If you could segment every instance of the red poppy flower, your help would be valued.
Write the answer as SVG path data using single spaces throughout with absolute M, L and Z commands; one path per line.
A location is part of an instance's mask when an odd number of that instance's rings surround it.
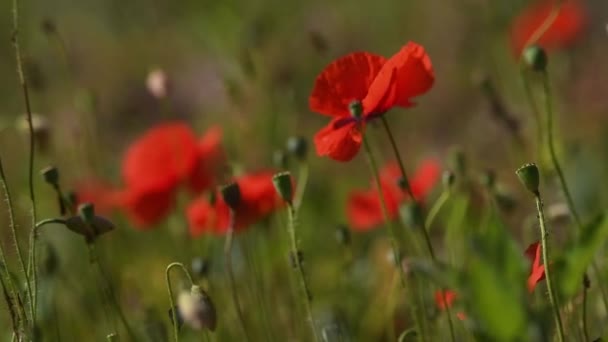
M 241 194 L 241 200 L 239 206 L 235 212 L 235 229 L 241 230 L 271 214 L 275 210 L 281 206 L 283 202 L 277 195 L 272 182 L 273 172 L 265 171 L 244 176 L 236 179 L 236 181 L 239 186 Z M 189 221 L 190 231 L 192 236 L 198 236 L 205 232 L 209 232 L 217 234 L 226 234 L 229 223 L 229 208 L 217 192 L 214 197 L 214 204 L 207 198 L 202 197 L 192 202 L 187 209 L 187 216 Z
M 122 170 L 124 185 L 122 189 L 98 182 L 90 182 L 84 186 L 77 187 L 79 202 L 92 202 L 102 211 L 117 209 L 123 210 L 132 223 L 140 228 L 146 228 L 158 223 L 169 214 L 174 205 L 176 193 L 180 184 L 187 184 L 194 192 L 200 192 L 210 188 L 216 183 L 218 171 L 223 166 L 224 156 L 221 147 L 221 131 L 216 127 L 211 128 L 198 142 L 194 132 L 185 124 L 178 121 L 159 125 L 147 131 L 128 148 L 123 159 Z
M 415 105 L 410 99 L 428 91 L 434 83 L 434 72 L 430 60 L 423 47 L 411 41 L 389 59 L 367 52 L 355 52 L 340 58 L 328 65 L 316 79 L 309 101 L 310 110 L 335 118 L 315 135 L 314 140 L 317 152 L 321 156 L 328 156 L 334 160 L 343 161 L 351 160 L 359 150 L 366 122 L 383 114 L 394 106 L 409 107 Z M 360 117 L 354 118 L 350 112 L 350 107 L 353 102 L 360 102 L 363 110 Z
M 541 245 L 538 241 L 533 243 L 526 249 L 525 253 L 526 257 L 530 260 L 531 264 L 531 270 L 527 282 L 528 291 L 533 292 L 537 284 L 545 278 L 545 268 L 542 262 Z
M 530 42 L 530 43 L 539 45 L 548 50 L 555 49 L 568 46 L 575 42 L 583 30 L 587 19 L 584 7 L 580 0 L 563 0 L 560 6 L 554 20 L 536 42 Z M 516 56 L 519 57 L 529 40 L 551 15 L 555 8 L 556 0 L 542 0 L 534 3 L 523 11 L 514 21 L 511 28 L 510 36 L 512 48 Z
M 366 231 L 378 226 L 384 222 L 384 217 L 379 196 L 374 185 L 371 189 L 360 191 L 355 191 L 350 194 L 347 203 L 347 214 L 351 228 L 360 231 Z M 389 218 L 394 219 L 398 216 L 399 205 L 408 198 L 407 194 L 399 188 L 398 181 L 401 177 L 400 168 L 396 162 L 390 163 L 380 171 L 382 193 L 386 204 Z M 417 200 L 422 201 L 431 190 L 439 179 L 440 167 L 436 161 L 432 160 L 426 160 L 421 165 L 414 175 L 410 178 L 410 184 L 413 193 Z
M 435 291 L 435 302 L 438 308 L 443 311 L 447 308 L 451 308 L 453 305 L 453 303 L 458 297 L 455 291 L 449 290 L 443 291 Z M 456 315 L 460 320 L 466 320 L 466 315 L 462 312 L 457 312 Z

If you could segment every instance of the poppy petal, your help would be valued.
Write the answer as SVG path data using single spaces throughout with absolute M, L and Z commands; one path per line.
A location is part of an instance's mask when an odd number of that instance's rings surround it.
M 385 221 L 378 192 L 375 188 L 367 191 L 355 191 L 350 194 L 347 203 L 347 215 L 350 227 L 357 231 L 366 231 L 374 228 L 380 225 Z M 383 186 L 382 192 L 387 208 L 389 218 L 392 219 L 396 218 L 398 213 L 398 202 L 393 191 L 390 188 Z
M 211 188 L 216 184 L 220 175 L 226 164 L 226 160 L 224 152 L 222 148 L 222 131 L 217 125 L 208 129 L 204 136 L 199 140 L 198 147 L 198 158 L 195 166 L 192 170 L 192 174 L 190 175 L 188 184 L 190 189 L 195 193 L 199 193 Z
M 539 242 L 532 243 L 526 250 L 525 254 L 532 264 L 530 274 L 527 281 L 528 290 L 531 292 L 535 289 L 536 285 L 545 278 L 544 266 L 542 262 L 541 247 Z
M 167 217 L 173 207 L 175 200 L 174 188 L 171 183 L 159 183 L 154 185 L 149 184 L 144 188 L 129 188 L 124 190 L 122 197 L 122 207 L 130 221 L 137 227 L 143 229 L 149 228 L 157 224 Z
M 413 193 L 417 200 L 423 200 L 427 196 L 437 183 L 440 177 L 441 168 L 438 162 L 434 160 L 425 160 L 418 168 L 415 173 L 412 177 L 410 181 L 410 185 Z
M 309 100 L 309 104 L 311 111 L 330 116 L 349 116 L 349 104 L 355 100 L 363 100 L 367 94 L 369 87 L 387 59 L 381 56 L 366 52 L 355 52 L 340 58 L 328 65 L 317 77 L 311 94 Z
M 363 136 L 362 132 L 363 128 L 362 126 L 353 121 L 340 125 L 341 119 L 336 118 L 318 132 L 314 138 L 315 147 L 319 156 L 328 156 L 335 160 L 344 162 L 353 159 L 359 150 L 362 142 Z
M 394 106 L 409 107 L 413 105 L 410 99 L 428 91 L 432 86 L 434 82 L 434 71 L 430 59 L 425 50 L 421 45 L 413 42 L 409 42 L 398 52 L 390 58 L 386 62 L 369 88 L 368 95 L 363 102 L 366 113 L 371 114 L 380 114 L 385 112 Z
M 580 0 L 567 0 L 562 2 L 554 20 L 536 42 L 529 42 L 532 44 L 537 44 L 548 50 L 565 47 L 574 43 L 584 29 L 587 18 L 587 14 Z M 534 3 L 527 8 L 513 21 L 510 34 L 511 45 L 515 56 L 519 57 L 528 42 L 536 32 L 552 14 L 555 9 L 555 0 L 545 0 Z

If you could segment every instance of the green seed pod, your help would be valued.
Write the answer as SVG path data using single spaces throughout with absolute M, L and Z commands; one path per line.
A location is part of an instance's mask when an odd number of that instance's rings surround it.
M 273 183 L 276 191 L 281 197 L 284 201 L 291 204 L 293 196 L 293 187 L 292 180 L 291 176 L 289 172 L 282 172 L 273 176 Z
M 447 190 L 451 190 L 455 183 L 456 177 L 454 173 L 450 170 L 445 170 L 442 175 L 442 183 L 445 189 Z
M 80 216 L 85 223 L 89 224 L 93 223 L 93 221 L 95 218 L 95 212 L 94 205 L 91 203 L 84 203 L 80 205 L 79 204 L 78 211 Z
M 53 186 L 57 186 L 59 182 L 59 172 L 57 168 L 53 166 L 49 166 L 41 170 L 41 174 L 46 183 Z
M 538 167 L 534 163 L 530 163 L 524 165 L 518 169 L 516 171 L 517 176 L 525 187 L 536 196 L 539 196 L 539 192 L 540 176 Z
M 410 227 L 414 228 L 418 228 L 423 226 L 423 218 L 422 211 L 419 205 L 415 201 L 411 201 L 401 206 L 400 211 L 401 216 L 404 222 Z
M 308 142 L 304 137 L 296 136 L 294 137 L 290 137 L 287 142 L 287 151 L 298 159 L 301 160 L 305 160 L 307 155 L 308 149 Z
M 531 69 L 535 71 L 545 71 L 548 61 L 547 55 L 543 48 L 537 45 L 533 45 L 528 47 L 524 51 L 522 55 L 523 62 Z

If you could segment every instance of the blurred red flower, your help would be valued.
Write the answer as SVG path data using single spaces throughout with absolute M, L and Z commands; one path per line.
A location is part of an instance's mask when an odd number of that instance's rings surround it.
M 527 286 L 529 291 L 533 292 L 537 284 L 545 278 L 545 268 L 542 261 L 541 249 L 541 245 L 538 241 L 531 244 L 525 251 L 525 256 L 529 259 L 531 263 L 531 267 L 530 274 L 527 281 Z
M 239 206 L 235 212 L 235 229 L 239 231 L 266 217 L 281 206 L 283 202 L 277 194 L 272 183 L 272 178 L 275 172 L 268 171 L 264 171 L 247 175 L 234 179 L 239 186 L 241 194 L 241 200 Z M 218 191 L 216 192 L 212 199 L 204 197 L 195 200 L 187 207 L 187 214 L 191 235 L 195 237 L 207 232 L 221 235 L 227 233 L 229 222 L 229 208 L 222 198 Z
M 92 201 L 101 212 L 113 209 L 122 209 L 134 225 L 141 228 L 147 228 L 159 222 L 167 216 L 174 206 L 176 193 L 182 184 L 188 186 L 193 192 L 198 193 L 209 189 L 216 184 L 219 172 L 224 162 L 224 155 L 221 146 L 221 130 L 217 127 L 213 127 L 198 141 L 195 134 L 184 122 L 171 122 L 157 125 L 146 132 L 128 147 L 125 153 L 122 164 L 123 188 L 119 189 L 96 181 L 85 183 L 77 187 L 77 196 L 80 203 Z
M 585 26 L 587 19 L 586 11 L 580 0 L 563 0 L 552 22 L 543 34 L 539 36 L 538 40 L 531 44 L 537 44 L 547 50 L 555 49 L 568 46 L 575 42 L 580 36 Z M 511 27 L 510 37 L 512 48 L 516 56 L 519 57 L 529 41 L 538 29 L 542 27 L 547 19 L 551 17 L 556 5 L 556 0 L 543 0 L 533 3 L 528 7 L 518 16 L 514 20 Z
M 380 199 L 375 184 L 371 189 L 360 191 L 353 191 L 349 196 L 347 203 L 347 215 L 349 222 L 351 228 L 358 231 L 366 231 L 378 226 L 384 222 Z M 381 186 L 389 217 L 394 220 L 398 215 L 399 205 L 408 199 L 408 195 L 399 187 L 398 182 L 401 177 L 401 173 L 397 162 L 391 162 L 384 167 L 380 172 Z M 425 160 L 410 179 L 410 184 L 413 193 L 418 201 L 424 201 L 425 197 L 432 189 L 438 181 L 440 174 L 440 165 L 434 160 Z
M 442 291 L 435 291 L 435 302 L 438 308 L 443 311 L 447 308 L 451 308 L 453 306 L 453 302 L 458 298 L 457 292 L 450 290 L 446 290 Z M 462 312 L 457 312 L 456 315 L 460 320 L 466 320 L 466 315 Z
M 355 52 L 333 61 L 317 77 L 308 103 L 312 111 L 333 117 L 329 124 L 315 135 L 314 140 L 318 155 L 326 156 L 339 161 L 349 161 L 355 156 L 361 145 L 366 122 L 383 114 L 394 106 L 409 107 L 415 105 L 410 99 L 428 91 L 434 83 L 434 73 L 430 59 L 421 45 L 409 41 L 399 52 L 388 59 L 368 52 Z M 355 101 L 359 101 L 363 108 L 362 116 L 358 118 L 351 116 L 349 107 Z

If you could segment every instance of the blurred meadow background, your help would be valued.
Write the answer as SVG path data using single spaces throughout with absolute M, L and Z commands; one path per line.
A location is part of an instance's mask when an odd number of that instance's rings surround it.
M 20 0 L 19 36 L 36 132 L 34 175 L 38 219 L 60 217 L 56 193 L 38 172 L 51 164 L 59 170 L 61 187 L 67 193 L 96 180 L 120 187 L 122 158 L 129 146 L 147 131 L 166 122 L 185 122 L 199 138 L 214 127 L 221 130 L 221 148 L 228 161 L 215 185 L 225 184 L 230 176 L 263 170 L 291 170 L 297 184 L 305 163 L 309 177 L 298 218 L 298 235 L 320 341 L 394 341 L 412 326 L 411 298 L 403 293 L 391 258 L 389 239 L 383 226 L 361 232 L 350 228 L 346 207 L 350 192 L 370 188 L 371 175 L 362 153 L 346 164 L 317 156 L 312 138 L 329 120 L 309 109 L 308 100 L 317 75 L 334 59 L 354 51 L 368 51 L 389 57 L 410 40 L 423 45 L 435 70 L 435 85 L 410 108 L 392 110 L 388 116 L 410 176 L 423 161 L 434 160 L 442 171 L 452 170 L 464 188 L 451 196 L 438 214 L 430 234 L 437 255 L 451 269 L 448 276 L 425 264 L 416 281 L 424 303 L 429 341 L 449 341 L 449 330 L 432 288 L 453 287 L 466 294 L 452 312 L 457 341 L 551 341 L 552 323 L 545 287 L 532 294 L 512 290 L 500 301 L 496 282 L 509 289 L 496 274 L 503 273 L 523 288 L 529 265 L 523 266 L 524 276 L 509 270 L 508 262 L 492 256 L 496 241 L 509 239 L 523 258 L 526 247 L 538 239 L 534 199 L 518 181 L 515 170 L 526 162 L 538 162 L 542 177 L 541 187 L 547 211 L 563 212 L 564 199 L 549 160 L 536 154 L 534 116 L 522 84 L 522 72 L 509 35 L 514 21 L 534 0 L 328 1 L 227 0 L 219 1 L 117 0 Z M 171 262 L 183 263 L 213 301 L 217 317 L 216 331 L 198 331 L 185 325 L 179 330 L 182 341 L 246 341 L 230 293 L 223 252 L 225 235 L 205 232 L 192 237 L 187 210 L 190 202 L 215 192 L 194 194 L 181 188 L 170 211 L 155 223 L 141 226 L 120 210 L 96 211 L 112 221 L 116 228 L 95 241 L 95 252 L 130 328 L 126 328 L 98 285 L 101 281 L 82 237 L 59 225 L 46 225 L 37 237 L 38 295 L 35 341 L 98 341 L 115 332 L 120 341 L 169 341 L 174 337 L 164 271 Z M 584 27 L 568 47 L 549 52 L 548 72 L 552 86 L 559 156 L 578 211 L 585 223 L 605 211 L 607 202 L 608 152 L 608 31 L 608 1 L 586 0 Z M 250 341 L 313 341 L 299 297 L 299 284 L 289 261 L 286 208 L 282 207 L 235 234 L 232 264 Z M 28 183 L 28 127 L 11 38 L 13 31 L 10 0 L 0 6 L 0 134 L 0 155 L 12 197 L 19 243 L 26 253 L 31 222 Z M 592 273 L 587 313 L 589 342 L 605 334 L 607 313 L 597 283 L 607 275 L 602 240 L 593 252 L 602 272 Z M 562 313 L 570 341 L 583 340 L 579 318 L 580 291 L 563 300 Z M 23 282 L 11 236 L 8 211 L 0 209 L 0 236 L 12 273 Z M 381 165 L 395 158 L 380 125 L 371 122 L 367 130 Z M 556 257 L 570 245 L 567 216 L 551 224 L 551 242 Z M 286 148 L 290 137 L 303 137 L 309 142 L 306 160 L 295 158 Z M 0 307 L 0 339 L 9 341 L 13 336 L 9 311 L 4 302 Z M 439 176 L 424 197 L 427 212 L 445 190 Z M 175 296 L 190 285 L 181 271 L 171 275 Z M 414 228 L 399 227 L 404 246 L 415 237 L 424 242 Z M 426 253 L 404 247 L 405 255 L 430 261 Z M 501 199 L 496 215 L 487 200 L 488 193 Z M 488 268 L 475 273 L 476 261 L 486 259 Z M 517 306 L 486 308 L 513 299 Z M 501 234 L 476 234 L 480 226 Z M 540 88 L 535 86 L 539 107 L 544 108 Z M 455 311 L 465 311 L 467 320 L 456 319 Z M 503 321 L 504 332 L 492 324 Z M 505 111 L 496 114 L 497 100 Z

